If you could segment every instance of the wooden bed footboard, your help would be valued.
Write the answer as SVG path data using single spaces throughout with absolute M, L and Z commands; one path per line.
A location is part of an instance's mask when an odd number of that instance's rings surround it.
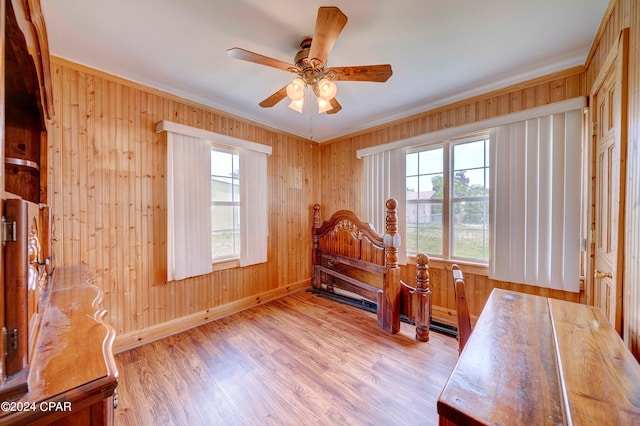
M 428 257 L 421 254 L 417 256 L 417 274 L 415 287 L 401 281 L 398 260 L 398 249 L 400 245 L 397 222 L 397 202 L 394 198 L 386 201 L 386 221 L 385 232 L 382 236 L 369 224 L 359 219 L 353 212 L 345 210 L 336 211 L 327 221 L 321 222 L 319 203 L 314 205 L 313 220 L 312 286 L 316 289 L 370 301 L 377 305 L 377 326 L 392 334 L 399 332 L 401 315 L 405 315 L 416 324 L 416 339 L 420 341 L 428 341 L 431 318 L 431 291 L 429 286 Z

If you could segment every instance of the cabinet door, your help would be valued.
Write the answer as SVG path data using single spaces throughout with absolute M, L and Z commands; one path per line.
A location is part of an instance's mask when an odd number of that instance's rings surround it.
M 5 221 L 10 224 L 15 223 L 11 227 L 16 238 L 10 237 L 4 247 L 4 273 L 5 327 L 7 335 L 5 353 L 5 375 L 10 376 L 20 372 L 27 367 L 28 361 L 28 327 L 28 302 L 27 298 L 29 273 L 28 250 L 28 229 L 29 203 L 20 199 L 7 199 L 4 203 L 4 211 Z

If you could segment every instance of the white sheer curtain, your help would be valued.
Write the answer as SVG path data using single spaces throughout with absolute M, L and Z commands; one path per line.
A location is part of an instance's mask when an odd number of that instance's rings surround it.
M 267 211 L 268 207 L 267 192 L 267 154 L 247 149 L 240 149 L 239 155 L 240 167 L 240 225 L 241 243 L 240 266 L 262 263 L 267 261 L 268 221 Z
M 395 198 L 398 202 L 398 225 L 401 241 L 405 241 L 406 235 L 406 148 L 399 148 L 391 150 L 374 153 L 364 156 L 365 193 L 364 197 L 365 207 L 365 219 L 369 221 L 379 233 L 385 233 L 386 211 L 386 199 Z M 399 263 L 406 264 L 406 246 L 402 243 L 398 251 Z
M 211 153 L 211 146 L 209 141 L 176 133 L 166 132 L 167 145 L 168 229 L 168 252 L 167 281 L 179 280 L 212 272 L 211 257 Z
M 582 110 L 575 110 L 502 126 L 492 130 L 491 199 L 490 219 L 492 234 L 489 276 L 493 279 L 577 292 L 579 288 L 580 189 L 581 169 Z

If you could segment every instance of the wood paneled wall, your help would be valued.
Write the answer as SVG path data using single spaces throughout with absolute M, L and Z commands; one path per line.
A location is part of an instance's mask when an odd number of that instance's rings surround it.
M 53 62 L 53 85 L 56 115 L 50 132 L 49 151 L 48 201 L 55 215 L 57 265 L 85 264 L 95 275 L 97 284 L 104 292 L 104 306 L 108 311 L 107 319 L 117 330 L 116 349 L 121 349 L 162 336 L 168 330 L 178 330 L 228 312 L 223 309 L 229 305 L 229 312 L 309 285 L 311 242 L 311 208 L 317 200 L 313 170 L 319 156 L 317 144 L 194 104 L 161 92 L 134 84 L 54 57 Z M 274 154 L 268 158 L 269 194 L 269 223 L 268 262 L 251 267 L 227 269 L 187 280 L 166 283 L 166 199 L 165 190 L 166 150 L 161 136 L 155 133 L 155 124 L 164 119 L 271 146 Z
M 467 124 L 551 103 L 586 95 L 585 75 L 583 66 L 561 72 L 426 112 L 401 120 L 321 144 L 320 177 L 323 212 L 330 212 L 341 209 L 351 209 L 361 216 L 364 212 L 364 202 L 363 161 L 356 158 L 356 151 L 368 147 L 429 133 L 443 129 Z M 491 280 L 487 276 L 487 268 L 470 265 L 461 265 L 465 278 L 470 311 L 472 317 L 479 314 L 493 288 L 498 287 L 572 301 L 580 301 L 580 294 Z M 433 293 L 434 317 L 445 322 L 455 322 L 455 299 L 449 262 L 431 262 L 431 285 Z M 415 265 L 403 267 L 403 281 L 415 282 Z
M 623 316 L 623 337 L 634 355 L 640 362 L 640 2 L 636 0 L 611 0 L 587 61 L 586 68 L 586 83 L 589 90 L 601 69 L 604 61 L 624 28 L 629 28 L 628 101 L 628 138 L 625 230 Z

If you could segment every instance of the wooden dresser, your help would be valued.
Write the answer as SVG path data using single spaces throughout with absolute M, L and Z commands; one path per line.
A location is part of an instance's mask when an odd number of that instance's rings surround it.
M 81 267 L 55 268 L 54 217 L 48 205 L 48 132 L 54 114 L 47 32 L 39 0 L 0 0 L 0 214 L 2 218 L 0 253 L 0 327 L 3 337 L 0 341 L 0 424 L 18 424 L 104 425 L 113 423 L 114 402 L 118 376 L 112 353 L 114 330 L 103 321 L 106 313 L 101 307 L 102 293 L 93 283 L 90 273 Z

